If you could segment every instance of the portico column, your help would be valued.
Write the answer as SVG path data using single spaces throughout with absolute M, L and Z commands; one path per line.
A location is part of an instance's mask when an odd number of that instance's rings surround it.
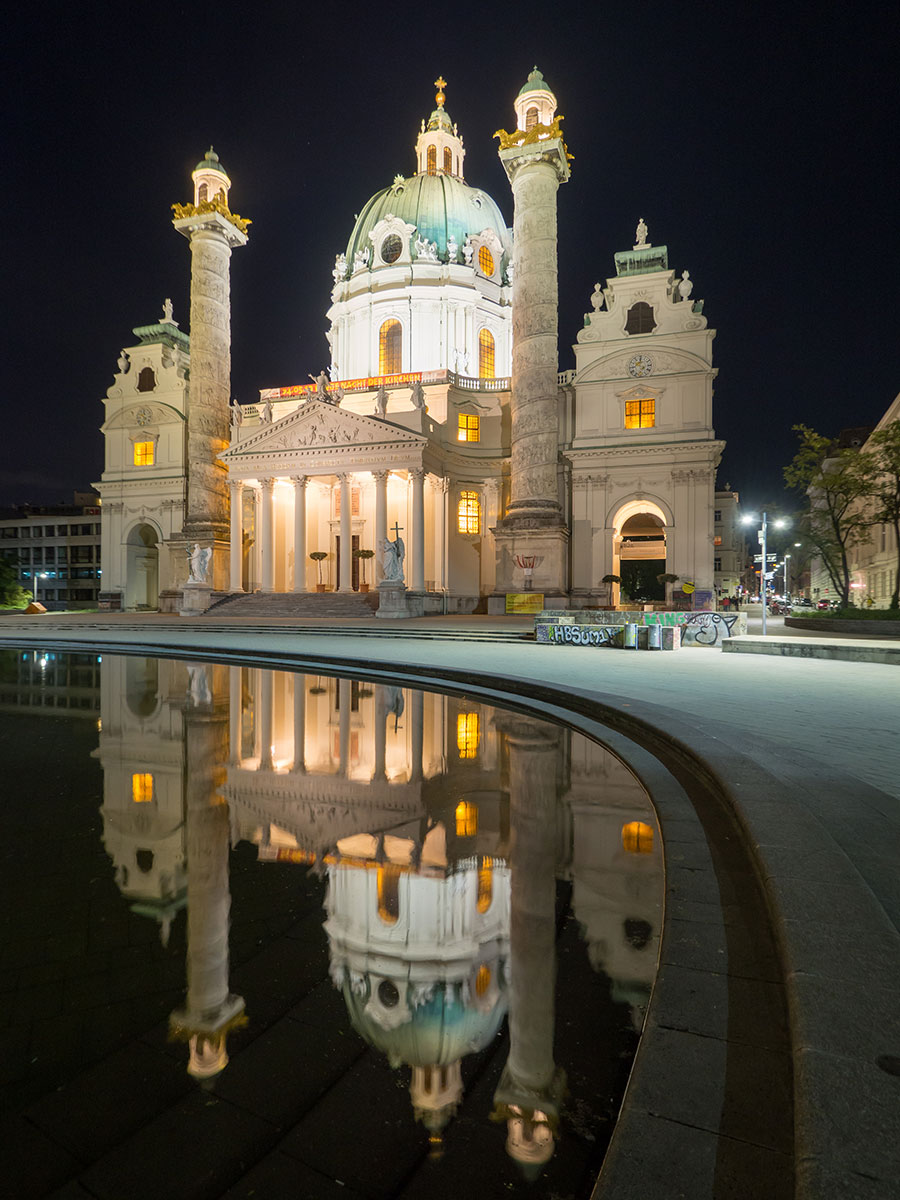
M 259 675 L 260 738 L 260 768 L 266 770 L 271 770 L 273 766 L 272 749 L 273 725 L 273 703 L 274 673 L 269 670 L 260 670 Z
M 416 468 L 409 472 L 412 482 L 412 557 L 411 590 L 418 592 L 425 592 L 425 575 L 424 500 L 424 469 Z
M 230 500 L 230 592 L 242 592 L 242 562 L 243 558 L 242 529 L 243 505 L 242 498 L 243 482 L 239 480 L 229 480 Z
M 411 717 L 410 721 L 411 757 L 410 782 L 420 782 L 422 778 L 423 746 L 424 724 L 423 716 L 424 710 L 424 692 L 420 689 L 411 689 L 410 700 Z
M 375 560 L 374 581 L 376 585 L 383 579 L 383 568 L 382 557 L 383 543 L 386 538 L 387 518 L 387 482 L 391 472 L 385 471 L 375 471 L 374 475 L 375 483 Z
M 339 593 L 352 592 L 352 540 L 350 475 L 342 472 L 338 477 L 340 485 L 340 582 Z
M 261 591 L 269 593 L 275 591 L 274 584 L 274 520 L 273 499 L 275 479 L 271 478 L 261 480 Z
M 375 713 L 374 746 L 375 754 L 373 780 L 383 780 L 385 776 L 386 744 L 386 709 L 384 685 L 375 684 Z
M 241 762 L 242 673 L 242 668 L 238 666 L 230 666 L 228 670 L 229 678 L 229 763 L 235 766 L 240 766 Z
M 296 673 L 293 677 L 293 738 L 294 744 L 292 770 L 294 774 L 306 774 L 305 759 L 306 692 L 307 676 Z
M 305 562 L 307 557 L 306 544 L 306 494 L 307 480 L 306 476 L 301 475 L 293 477 L 294 491 L 294 569 L 293 592 L 298 593 L 306 592 L 305 578 L 306 574 Z
M 339 768 L 340 777 L 344 778 L 348 775 L 349 767 L 350 730 L 351 716 L 351 680 L 341 677 L 338 681 L 339 697 L 339 753 L 340 757 Z

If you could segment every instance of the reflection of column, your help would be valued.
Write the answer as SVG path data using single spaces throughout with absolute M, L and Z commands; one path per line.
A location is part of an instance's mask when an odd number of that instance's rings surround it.
M 383 780 L 385 776 L 386 744 L 386 714 L 385 693 L 383 685 L 375 684 L 375 701 L 374 705 L 375 715 L 374 740 L 374 767 L 373 780 Z
M 307 676 L 296 673 L 293 677 L 293 755 L 292 772 L 298 774 L 304 774 L 306 770 L 305 763 L 306 688 Z
M 424 693 L 419 689 L 412 689 L 409 698 L 411 711 L 410 722 L 411 751 L 410 770 L 410 782 L 420 782 L 422 778 L 423 744 L 424 723 L 423 718 Z
M 294 491 L 294 572 L 293 589 L 295 593 L 305 592 L 306 564 L 307 555 L 306 544 L 306 496 L 307 478 L 301 475 L 293 477 Z
M 231 666 L 228 671 L 229 677 L 229 761 L 232 765 L 240 766 L 242 745 L 241 731 L 242 727 L 242 668 L 238 666 Z
M 274 524 L 273 497 L 275 480 L 271 478 L 262 479 L 261 508 L 261 590 L 265 592 L 274 592 L 274 569 L 275 565 L 274 544 Z
M 350 726 L 351 718 L 351 683 L 349 679 L 342 678 L 338 680 L 339 696 L 339 771 L 341 778 L 349 775 Z
M 267 670 L 260 670 L 258 674 L 259 683 L 258 696 L 260 719 L 260 768 L 271 770 L 273 766 L 272 750 L 273 728 L 273 708 L 274 672 Z
M 375 566 L 374 581 L 377 586 L 383 577 L 382 553 L 383 543 L 386 537 L 387 517 L 387 482 L 390 473 L 386 471 L 377 471 L 373 473 L 375 481 Z
M 230 591 L 235 592 L 243 592 L 242 579 L 243 542 L 242 531 L 243 503 L 242 501 L 243 485 L 241 480 L 230 480 Z
M 228 991 L 228 944 L 230 905 L 228 866 L 230 837 L 228 807 L 216 793 L 223 782 L 226 728 L 225 713 L 215 714 L 211 700 L 193 700 L 185 715 L 187 894 L 187 993 L 185 1007 L 170 1014 L 171 1035 L 191 1044 L 189 1073 L 201 1079 L 218 1074 L 228 1062 L 225 1041 L 228 1030 L 243 1023 L 244 1000 Z M 208 672 L 211 668 L 194 668 Z
M 343 593 L 352 591 L 352 537 L 350 476 L 346 473 L 340 473 L 338 477 L 340 485 L 340 584 L 339 591 Z
M 424 525 L 424 470 L 416 468 L 409 471 L 412 482 L 412 557 L 411 590 L 421 592 L 425 591 L 425 548 Z
M 496 1107 L 508 1119 L 508 1152 L 519 1161 L 533 1164 L 547 1161 L 553 1152 L 553 1132 L 556 1127 L 566 1076 L 554 1063 L 553 1052 L 556 925 L 554 839 L 560 731 L 534 719 L 509 715 L 497 720 L 508 739 L 511 816 L 511 912 L 510 927 L 509 1056 L 494 1098 Z

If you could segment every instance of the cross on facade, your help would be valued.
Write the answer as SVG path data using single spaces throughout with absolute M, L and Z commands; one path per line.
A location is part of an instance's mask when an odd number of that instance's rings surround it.
M 399 534 L 403 527 L 399 527 L 399 525 L 395 520 L 395 524 L 393 529 L 395 536 L 395 540 L 399 539 Z

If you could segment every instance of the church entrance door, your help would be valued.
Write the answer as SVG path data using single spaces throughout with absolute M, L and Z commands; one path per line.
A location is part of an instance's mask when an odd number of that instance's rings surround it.
M 351 572 L 351 586 L 354 591 L 358 591 L 359 583 L 359 559 L 354 552 L 358 550 L 360 539 L 358 535 L 352 535 L 351 542 L 352 567 Z M 339 591 L 341 586 L 341 577 L 340 573 L 341 555 L 340 551 L 341 543 L 341 538 L 339 534 L 335 536 L 336 548 L 335 552 L 336 560 L 336 585 L 335 590 Z
M 157 533 L 150 525 L 139 525 L 130 531 L 126 545 L 126 588 L 124 607 L 129 610 L 154 610 L 158 608 L 158 586 L 159 554 Z

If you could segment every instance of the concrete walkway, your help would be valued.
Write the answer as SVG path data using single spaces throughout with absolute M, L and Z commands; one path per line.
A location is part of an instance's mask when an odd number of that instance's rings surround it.
M 178 655 L 244 657 L 262 665 L 333 666 L 336 672 L 382 675 L 400 682 L 441 684 L 495 698 L 512 695 L 520 705 L 564 719 L 613 746 L 646 782 L 659 811 L 667 862 L 667 906 L 660 971 L 633 1080 L 596 1195 L 620 1197 L 717 1196 L 887 1197 L 895 1195 L 900 1163 L 900 671 L 889 665 L 687 649 L 673 655 L 528 643 L 529 618 L 438 618 L 401 622 L 279 623 L 259 628 L 243 622 L 120 615 L 0 619 L 0 644 L 155 648 Z M 789 1045 L 783 1057 L 771 1040 L 777 1020 L 754 1024 L 757 1013 L 787 1005 Z M 777 1111 L 777 1080 L 786 1080 L 795 1130 L 759 1114 Z M 763 926 L 772 929 L 775 945 L 767 959 Z

